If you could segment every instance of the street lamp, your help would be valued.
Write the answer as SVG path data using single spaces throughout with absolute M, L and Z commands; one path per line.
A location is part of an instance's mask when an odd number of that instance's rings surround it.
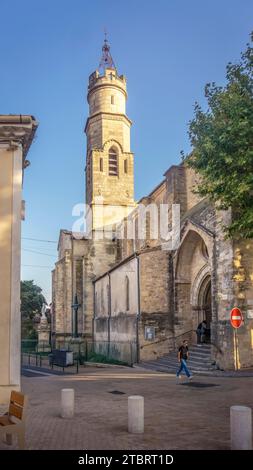
M 82 305 L 78 303 L 77 293 L 76 295 L 75 293 L 74 302 L 72 305 L 72 309 L 74 310 L 73 327 L 73 337 L 76 338 L 78 337 L 78 308 Z

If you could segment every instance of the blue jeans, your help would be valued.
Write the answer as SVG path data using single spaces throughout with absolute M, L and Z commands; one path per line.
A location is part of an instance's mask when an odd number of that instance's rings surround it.
M 179 376 L 182 371 L 183 369 L 184 371 L 188 378 L 189 376 L 190 378 L 191 374 L 187 366 L 186 361 L 185 359 L 181 359 L 180 367 L 177 372 L 177 377 Z

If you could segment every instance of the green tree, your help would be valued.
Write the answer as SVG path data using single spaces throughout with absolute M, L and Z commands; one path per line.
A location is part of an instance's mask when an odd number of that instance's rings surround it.
M 218 209 L 232 209 L 232 222 L 225 230 L 228 237 L 242 238 L 253 238 L 253 232 L 253 47 L 248 43 L 246 51 L 242 53 L 238 64 L 227 64 L 226 85 L 222 87 L 212 83 L 205 86 L 205 95 L 209 108 L 204 112 L 199 105 L 195 104 L 195 115 L 189 126 L 189 135 L 193 151 L 186 163 L 195 170 L 201 177 L 196 191 L 202 196 L 207 196 L 216 203 Z M 251 36 L 251 44 L 253 37 L 253 32 Z
M 28 281 L 21 281 L 21 335 L 23 339 L 26 338 L 32 339 L 36 338 L 36 331 L 34 327 L 34 318 L 36 314 L 40 314 L 43 303 L 47 303 L 42 293 L 42 289 L 35 284 L 33 280 Z

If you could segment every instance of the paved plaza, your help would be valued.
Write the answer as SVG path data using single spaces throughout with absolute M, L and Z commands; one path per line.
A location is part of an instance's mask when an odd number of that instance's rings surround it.
M 231 405 L 245 405 L 253 408 L 253 377 L 194 377 L 191 383 L 184 377 L 178 382 L 173 375 L 149 371 L 138 368 L 114 367 L 105 368 L 83 367 L 78 375 L 41 375 L 37 373 L 22 377 L 22 389 L 29 397 L 27 424 L 27 448 L 32 449 L 81 449 L 85 450 L 110 449 L 137 449 L 141 450 L 160 449 L 174 450 L 179 449 L 229 449 L 229 413 Z M 131 395 L 143 395 L 145 400 L 145 431 L 143 435 L 129 434 L 127 430 L 127 398 Z M 61 419 L 60 414 L 60 397 L 62 388 L 74 388 L 76 401 L 75 417 L 71 419 Z M 11 449 L 5 444 L 0 442 L 0 449 Z M 17 448 L 15 444 L 10 448 Z

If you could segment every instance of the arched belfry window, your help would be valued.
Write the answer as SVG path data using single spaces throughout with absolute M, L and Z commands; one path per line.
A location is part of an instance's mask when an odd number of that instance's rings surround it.
M 126 311 L 129 311 L 130 307 L 130 292 L 129 279 L 127 275 L 125 278 L 125 287 L 126 303 Z
M 116 149 L 112 147 L 109 151 L 109 175 L 114 176 L 118 176 L 118 157 Z

